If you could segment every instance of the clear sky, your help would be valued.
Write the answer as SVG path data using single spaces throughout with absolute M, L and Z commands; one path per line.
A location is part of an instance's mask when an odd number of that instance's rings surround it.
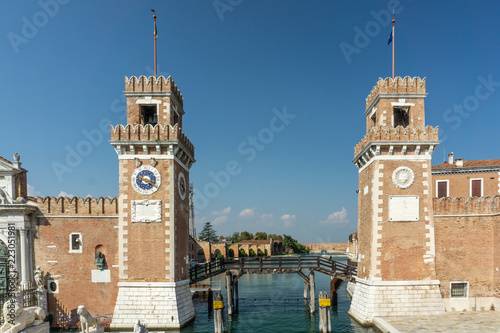
M 390 13 L 396 11 L 396 75 L 427 77 L 426 124 L 440 127 L 441 144 L 434 154 L 433 164 L 441 164 L 446 152 L 467 160 L 499 158 L 500 57 L 498 1 L 378 1 L 216 0 L 150 1 L 43 0 L 39 1 L 1 1 L 0 68 L 3 76 L 0 103 L 0 155 L 10 160 L 17 151 L 28 174 L 31 195 L 118 196 L 118 159 L 109 141 L 109 128 L 101 129 L 101 123 L 124 124 L 124 76 L 153 75 L 153 25 L 151 7 L 157 10 L 159 74 L 173 77 L 184 96 L 184 131 L 194 145 L 196 161 L 189 174 L 196 190 L 197 230 L 207 221 L 213 221 L 218 234 L 225 235 L 238 231 L 290 234 L 302 242 L 342 242 L 357 229 L 357 169 L 352 163 L 354 146 L 363 137 L 365 130 L 365 100 L 378 78 L 391 76 L 392 47 L 387 45 L 391 28 Z M 225 178 L 221 174 L 236 160 L 237 172 Z

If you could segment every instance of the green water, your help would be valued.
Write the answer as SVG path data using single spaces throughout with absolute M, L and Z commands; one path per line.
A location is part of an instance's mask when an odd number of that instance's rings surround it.
M 319 332 L 319 319 L 318 306 L 316 315 L 310 315 L 307 302 L 303 300 L 304 281 L 296 274 L 270 274 L 266 275 L 254 274 L 245 274 L 239 280 L 239 310 L 237 314 L 227 318 L 228 332 Z M 378 333 L 377 329 L 361 327 L 347 315 L 350 304 L 350 299 L 347 294 L 346 289 L 347 283 L 342 283 L 341 287 L 338 292 L 338 306 L 332 309 L 331 317 L 332 321 L 332 332 Z M 181 330 L 182 333 L 197 332 L 214 332 L 213 317 L 208 312 L 206 301 L 194 299 L 196 318 L 194 322 Z M 329 292 L 330 276 L 316 272 L 316 303 L 318 292 L 323 291 Z M 224 275 L 220 275 L 212 279 L 216 285 L 219 281 L 223 287 L 222 294 L 226 304 L 226 295 Z

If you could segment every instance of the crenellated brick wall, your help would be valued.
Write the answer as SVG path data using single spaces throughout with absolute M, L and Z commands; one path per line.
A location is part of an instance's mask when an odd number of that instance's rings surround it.
M 426 78 L 421 79 L 420 77 L 411 78 L 407 76 L 403 78 L 397 77 L 393 79 L 388 77 L 384 79 L 379 78 L 376 84 L 366 99 L 366 107 L 367 109 L 379 93 L 426 93 Z
M 118 198 L 103 197 L 97 198 L 87 198 L 75 197 L 71 198 L 67 197 L 38 197 L 37 200 L 38 207 L 42 214 L 46 216 L 55 215 L 65 215 L 72 216 L 70 215 L 87 216 L 118 216 Z

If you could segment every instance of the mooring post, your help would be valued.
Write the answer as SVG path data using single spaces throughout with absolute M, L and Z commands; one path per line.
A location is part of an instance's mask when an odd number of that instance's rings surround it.
M 215 333 L 226 333 L 227 329 L 224 311 L 224 307 L 222 294 L 220 292 L 216 292 L 214 295 L 214 299 L 213 306 L 215 312 L 214 313 L 214 323 Z
M 310 296 L 309 300 L 310 308 L 310 313 L 313 314 L 315 313 L 315 277 L 314 270 L 311 269 L 309 276 Z
M 237 280 L 234 284 L 235 301 L 235 312 L 238 312 L 239 302 L 239 293 L 238 282 Z
M 319 295 L 319 315 L 320 313 L 319 322 L 319 332 L 323 332 L 326 333 L 331 332 L 331 323 L 330 304 L 330 300 L 328 296 L 327 292 L 320 292 Z
M 208 311 L 210 314 L 213 310 L 213 292 L 211 288 L 209 287 L 207 294 L 208 310 Z
M 232 281 L 233 277 L 232 273 L 228 270 L 227 272 L 226 270 L 226 281 L 227 297 L 227 301 L 228 315 L 232 315 L 233 313 L 233 285 Z
M 338 299 L 337 288 L 340 283 L 338 283 L 339 279 L 337 278 L 331 277 L 330 286 L 330 293 L 331 305 L 333 306 L 337 306 L 338 304 Z

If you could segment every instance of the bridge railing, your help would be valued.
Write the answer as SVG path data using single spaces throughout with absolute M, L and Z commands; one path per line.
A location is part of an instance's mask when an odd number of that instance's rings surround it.
M 290 273 L 295 271 L 312 269 L 333 276 L 338 276 L 350 280 L 357 274 L 357 267 L 334 261 L 320 256 L 314 257 L 299 257 L 249 257 L 234 259 L 221 260 L 200 264 L 190 269 L 190 282 L 194 283 L 212 277 L 221 273 L 227 269 L 239 270 L 243 272 L 248 271 L 256 271 L 272 273 L 277 273 L 284 272 Z
M 189 275 L 191 283 L 194 283 L 208 278 L 216 275 L 220 273 L 225 270 L 225 265 L 224 260 L 216 260 L 218 261 L 203 263 L 204 264 L 199 264 L 189 269 Z

